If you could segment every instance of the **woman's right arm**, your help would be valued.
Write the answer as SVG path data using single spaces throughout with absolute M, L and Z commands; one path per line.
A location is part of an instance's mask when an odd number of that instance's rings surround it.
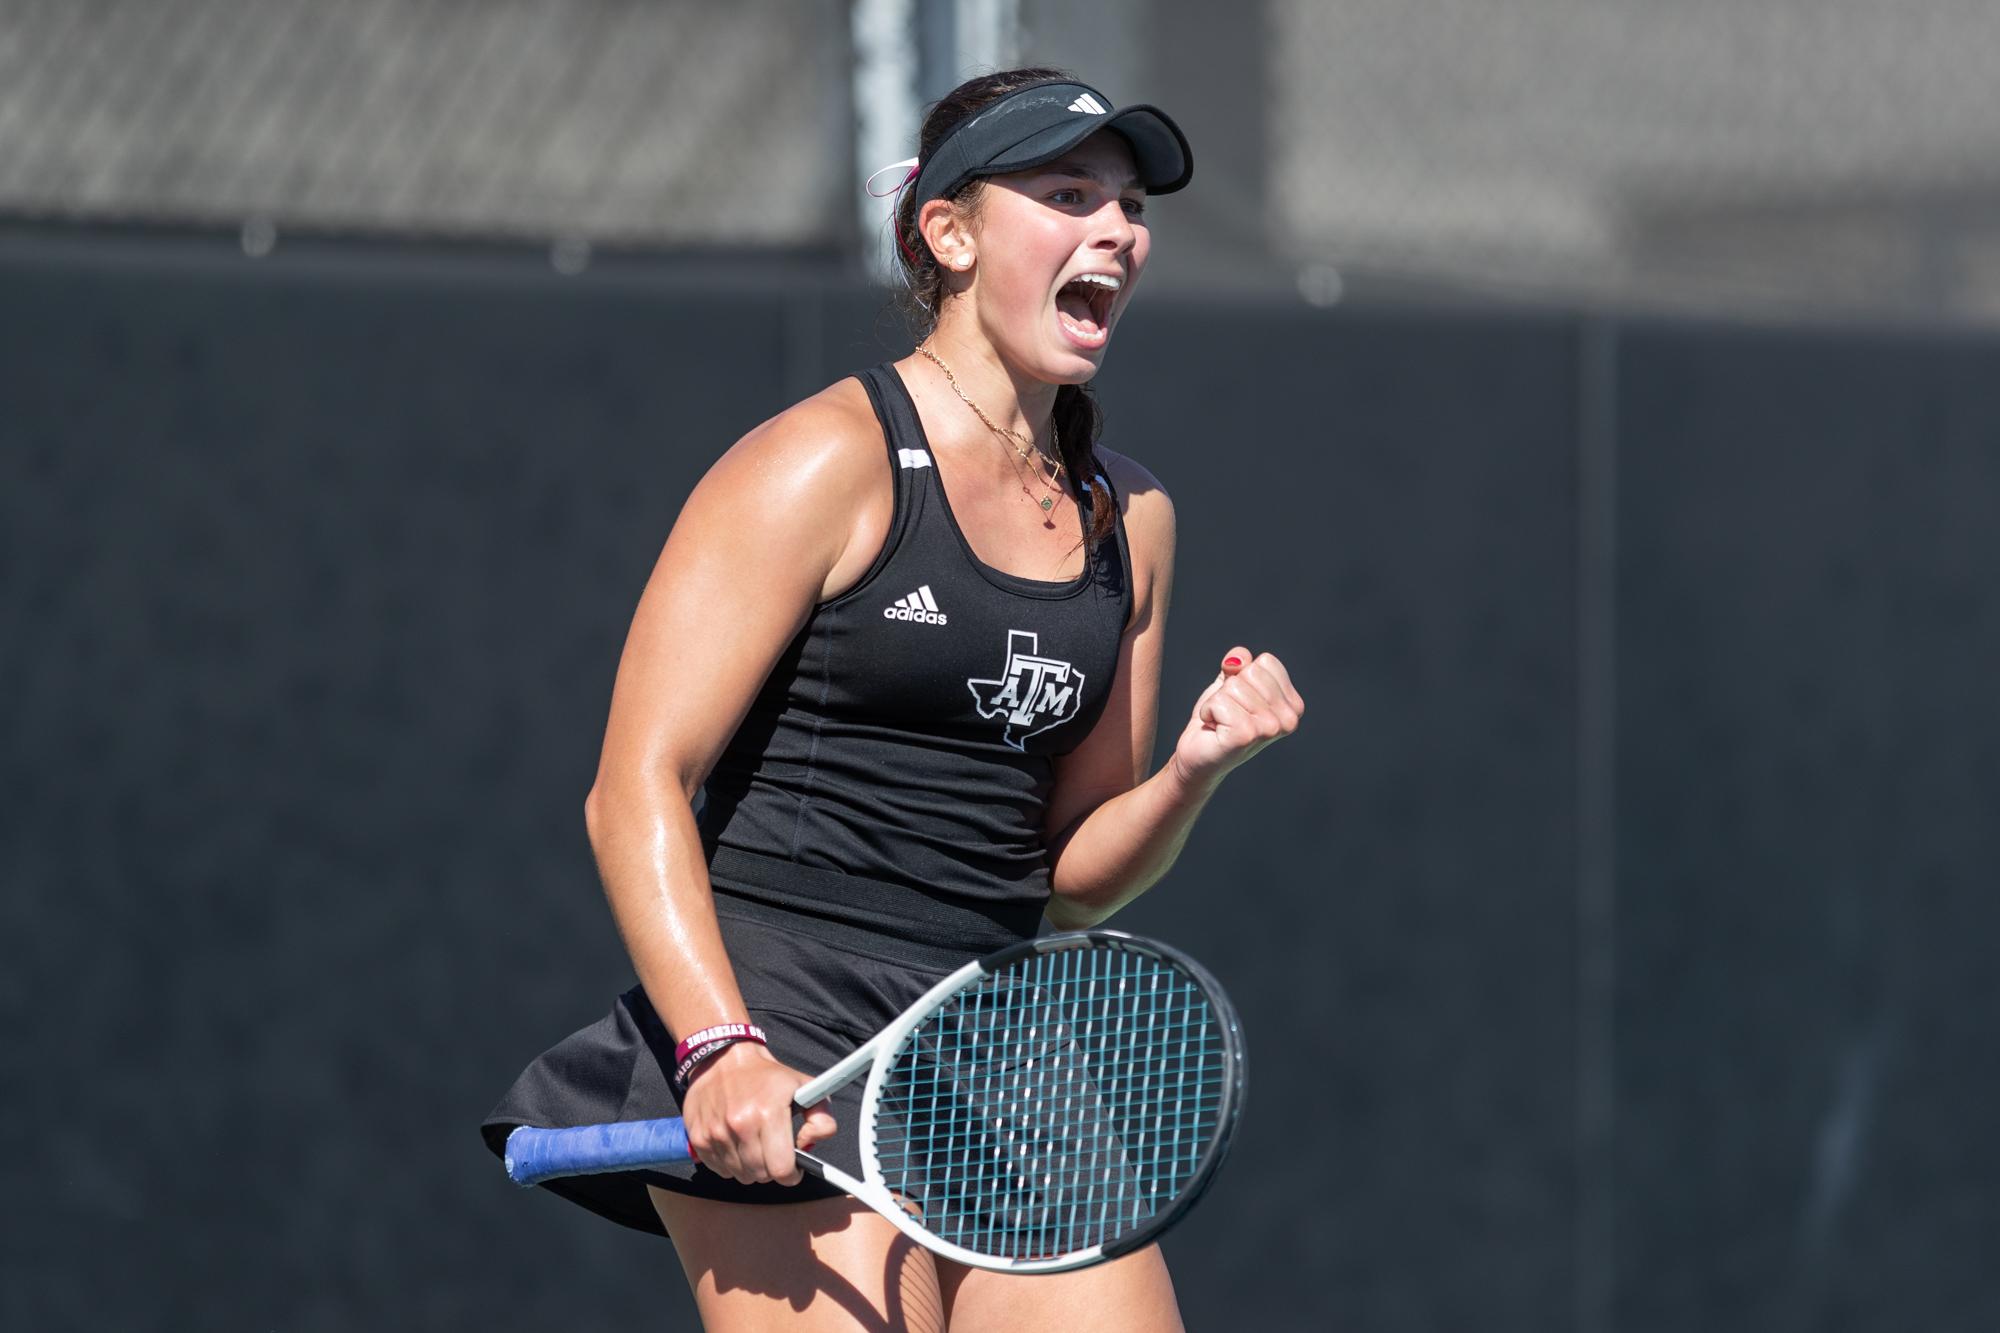
M 893 506 L 892 482 L 879 428 L 859 383 L 848 379 L 770 421 L 733 446 L 698 485 L 678 518 L 640 602 L 619 665 L 599 770 L 585 806 L 589 835 L 610 905 L 646 994 L 675 1039 L 709 1025 L 749 1021 L 720 934 L 691 802 L 776 662 L 818 602 L 856 584 L 881 550 Z M 809 1075 L 783 1067 L 760 1046 L 737 1042 L 706 1063 L 682 1104 L 692 1147 L 708 1168 L 747 1183 L 768 1180 L 796 1183 L 790 1098 Z M 805 1147 L 833 1132 L 832 1115 L 822 1106 L 809 1116 L 798 1143 Z

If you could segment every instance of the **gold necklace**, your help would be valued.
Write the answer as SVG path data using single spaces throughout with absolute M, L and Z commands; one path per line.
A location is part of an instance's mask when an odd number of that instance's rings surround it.
M 1059 453 L 1052 459 L 1035 446 L 1032 438 L 999 426 L 965 393 L 949 366 L 925 345 L 915 349 L 939 367 L 956 393 L 990 430 L 1014 442 L 1014 451 L 1023 462 L 1037 462 L 1053 470 L 1055 484 L 1044 483 L 1044 494 L 1038 503 L 1044 513 L 1051 511 L 1055 503 L 1054 492 L 1061 489 L 1060 483 L 1067 473 Z M 1055 422 L 1051 419 L 1052 446 L 1060 450 L 1059 434 Z M 1034 502 L 1033 493 L 1023 484 L 1024 495 Z

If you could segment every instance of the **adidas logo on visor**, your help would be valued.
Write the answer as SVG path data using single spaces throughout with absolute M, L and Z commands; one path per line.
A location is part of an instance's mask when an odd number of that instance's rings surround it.
M 1075 101 L 1069 105 L 1067 109 L 1074 112 L 1097 115 L 1103 115 L 1108 114 L 1108 110 L 1104 107 L 1089 93 L 1084 93 Z
M 919 589 L 885 608 L 883 614 L 886 619 L 941 625 L 947 624 L 947 617 L 940 612 L 929 585 L 923 585 Z

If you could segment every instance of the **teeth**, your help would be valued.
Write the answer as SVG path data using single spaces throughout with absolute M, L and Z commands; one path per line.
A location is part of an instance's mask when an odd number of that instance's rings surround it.
M 1122 287 L 1122 282 L 1119 278 L 1108 275 L 1095 273 L 1078 274 L 1073 282 L 1096 285 L 1115 292 Z

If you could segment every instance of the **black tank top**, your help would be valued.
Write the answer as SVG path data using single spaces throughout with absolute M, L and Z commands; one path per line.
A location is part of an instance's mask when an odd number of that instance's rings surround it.
M 955 521 L 912 399 L 892 365 L 884 364 L 859 375 L 881 422 L 894 478 L 894 512 L 881 554 L 854 588 L 820 605 L 780 658 L 709 778 L 702 824 L 712 881 L 720 894 L 927 944 L 983 950 L 1034 934 L 1049 891 L 1043 832 L 1054 757 L 1075 749 L 1099 719 L 1110 691 L 1133 599 L 1123 518 L 1113 540 L 1095 544 L 1078 579 L 1058 584 L 1013 577 L 978 561 Z M 1083 530 L 1090 525 L 1089 490 L 1081 487 Z

